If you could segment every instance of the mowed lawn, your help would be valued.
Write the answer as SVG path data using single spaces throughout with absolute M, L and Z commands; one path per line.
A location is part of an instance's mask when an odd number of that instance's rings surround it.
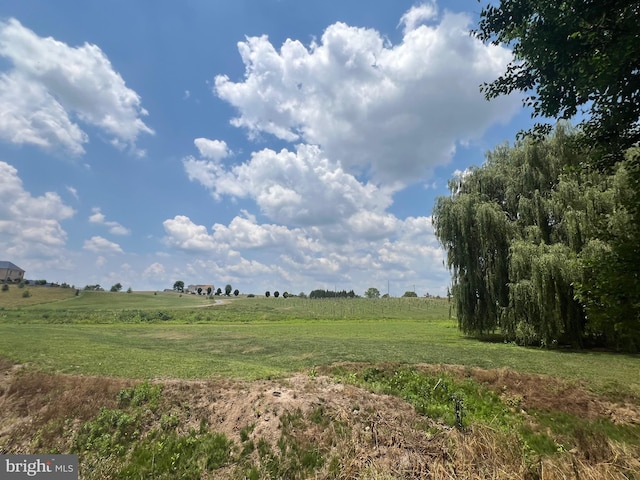
M 140 294 L 140 303 L 132 303 L 134 294 L 83 294 L 79 296 L 42 304 L 0 309 L 0 355 L 21 363 L 28 363 L 42 369 L 59 372 L 139 378 L 194 378 L 229 377 L 251 379 L 283 376 L 295 371 L 341 362 L 381 362 L 450 364 L 488 368 L 508 367 L 519 371 L 552 375 L 584 382 L 595 391 L 640 394 L 640 357 L 602 352 L 574 352 L 520 347 L 512 344 L 483 342 L 466 337 L 458 331 L 456 321 L 449 318 L 449 307 L 446 300 L 421 299 L 355 300 L 328 300 L 233 298 L 215 306 L 213 300 L 167 294 L 160 307 L 154 303 L 160 295 Z

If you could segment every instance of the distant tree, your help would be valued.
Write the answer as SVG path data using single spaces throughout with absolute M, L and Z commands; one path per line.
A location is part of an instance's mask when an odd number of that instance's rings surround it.
M 316 289 L 311 291 L 308 298 L 354 298 L 357 296 L 353 290 L 348 291 L 344 290 L 339 291 L 333 290 Z M 303 297 L 306 298 L 306 295 Z
M 403 297 L 417 297 L 417 294 L 415 292 L 411 291 L 406 291 L 403 295 Z
M 267 291 L 265 293 L 265 297 L 269 298 L 271 294 L 269 293 L 271 292 Z
M 120 292 L 123 287 L 120 283 L 117 283 L 111 287 L 110 291 L 113 292 Z
M 215 295 L 216 295 L 220 296 L 222 293 L 221 287 L 220 289 L 219 287 L 216 291 Z
M 91 291 L 104 291 L 104 289 L 98 284 L 94 285 L 86 285 L 84 288 L 84 290 Z
M 278 298 L 280 294 L 279 291 L 275 291 L 274 293 L 274 297 Z
M 233 293 L 235 294 L 233 295 L 237 297 L 239 294 L 240 293 L 238 289 L 235 289 Z
M 283 294 L 283 298 L 287 298 L 289 297 L 289 293 L 285 291 Z
M 35 285 L 45 285 L 47 284 L 47 280 L 43 279 L 40 279 L 35 281 Z
M 212 291 L 212 287 L 208 287 L 207 290 L 207 295 L 211 295 Z
M 126 293 L 132 293 L 132 288 L 130 287 L 128 288 Z
M 225 287 L 225 295 L 229 297 L 232 291 L 232 286 L 229 284 L 228 283 Z
M 385 298 L 390 298 L 390 295 L 387 293 L 385 293 L 381 298 L 387 299 Z
M 305 292 L 300 292 L 298 295 L 299 298 L 307 298 L 307 294 L 306 296 Z
M 183 293 L 184 291 L 184 281 L 180 280 L 179 280 L 175 282 L 173 286 L 173 290 L 178 292 Z
M 371 287 L 365 291 L 365 297 L 368 298 L 379 298 L 380 296 L 380 292 L 377 288 L 373 287 Z

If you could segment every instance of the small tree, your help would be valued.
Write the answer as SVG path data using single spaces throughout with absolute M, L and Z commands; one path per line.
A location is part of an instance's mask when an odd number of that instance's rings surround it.
M 229 297 L 232 291 L 232 286 L 229 284 L 228 283 L 225 287 L 225 295 Z
M 278 298 L 280 294 L 279 291 L 275 291 L 274 293 L 274 297 L 277 298 Z
M 175 282 L 173 286 L 173 290 L 178 292 L 183 293 L 184 291 L 184 281 L 180 280 L 179 280 Z
M 283 298 L 285 298 L 285 299 L 289 297 L 289 293 L 285 291 L 283 294 Z
M 371 287 L 365 291 L 365 297 L 368 298 L 379 298 L 380 296 L 380 292 L 377 288 L 373 287 Z
M 265 293 L 265 297 L 269 298 L 271 294 L 269 293 L 271 292 L 267 291 Z
M 212 287 L 208 287 L 207 290 L 207 295 L 209 295 L 210 296 L 212 292 Z
M 403 297 L 417 297 L 417 294 L 415 292 L 411 291 L 406 291 L 403 295 Z
M 9 285 L 5 283 L 2 287 L 2 291 L 4 292 L 9 290 Z
M 110 291 L 113 292 L 119 292 L 124 287 L 119 283 L 117 283 L 111 287 Z
M 235 289 L 233 293 L 235 294 L 233 295 L 237 297 L 239 294 L 240 293 L 238 289 Z
M 305 292 L 300 292 L 298 295 L 299 298 L 307 298 L 307 294 L 306 296 Z
M 220 296 L 222 293 L 221 287 L 220 289 L 219 287 L 216 291 L 215 295 Z
M 126 293 L 132 293 L 132 288 L 130 287 L 128 288 Z

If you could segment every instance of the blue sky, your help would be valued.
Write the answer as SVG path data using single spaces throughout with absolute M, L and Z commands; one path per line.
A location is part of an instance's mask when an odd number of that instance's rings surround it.
M 372 286 L 396 296 L 414 288 L 418 294 L 444 294 L 450 279 L 430 221 L 435 197 L 447 194 L 447 181 L 457 172 L 482 163 L 486 152 L 532 124 L 517 95 L 485 102 L 478 85 L 499 75 L 512 56 L 506 47 L 483 45 L 467 33 L 476 23 L 481 4 L 468 2 L 238 0 L 234 1 L 91 1 L 5 0 L 0 7 L 0 257 L 24 268 L 27 278 L 108 287 L 118 282 L 137 291 L 171 288 L 174 282 L 229 284 L 245 293 L 309 291 L 318 288 L 355 290 L 359 295 Z

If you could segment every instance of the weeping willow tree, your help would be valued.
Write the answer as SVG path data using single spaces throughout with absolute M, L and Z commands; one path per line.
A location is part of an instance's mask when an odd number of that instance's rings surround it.
M 497 331 L 507 339 L 526 344 L 570 344 L 576 346 L 598 343 L 632 350 L 640 344 L 640 302 L 638 276 L 638 260 L 637 223 L 631 224 L 640 217 L 631 207 L 640 185 L 628 171 L 639 162 L 630 161 L 620 164 L 611 174 L 590 169 L 590 153 L 578 145 L 576 133 L 561 125 L 543 142 L 525 140 L 512 147 L 504 145 L 489 153 L 484 166 L 470 170 L 450 182 L 450 196 L 437 198 L 433 214 L 435 232 L 447 253 L 447 263 L 452 273 L 452 290 L 457 308 L 459 328 L 467 334 L 481 335 Z M 617 273 L 629 277 L 622 288 L 613 286 Z

